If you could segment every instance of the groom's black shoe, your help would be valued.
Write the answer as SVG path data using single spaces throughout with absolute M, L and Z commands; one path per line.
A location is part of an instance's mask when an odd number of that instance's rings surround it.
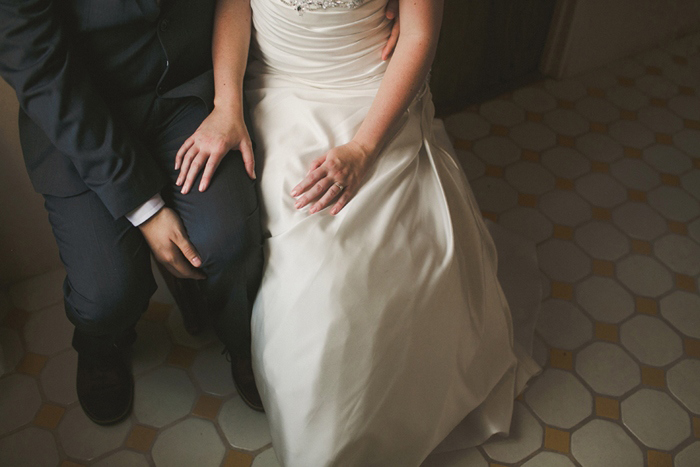
M 124 353 L 115 346 L 114 349 L 104 353 L 93 355 L 86 352 L 80 352 L 78 356 L 78 365 L 76 383 L 77 394 L 81 406 L 87 417 L 95 423 L 101 425 L 108 425 L 115 424 L 128 417 L 131 412 L 133 404 L 134 382 L 130 366 Z
M 255 381 L 250 358 L 237 357 L 234 353 L 230 352 L 232 376 L 238 393 L 244 402 L 252 409 L 261 412 L 265 412 L 262 403 Z

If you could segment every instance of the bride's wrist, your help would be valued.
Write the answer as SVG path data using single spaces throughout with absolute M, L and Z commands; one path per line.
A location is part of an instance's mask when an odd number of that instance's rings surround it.
M 367 160 L 371 161 L 375 160 L 378 154 L 379 150 L 378 145 L 368 141 L 356 137 L 351 142 L 358 146 L 360 150 L 365 156 Z

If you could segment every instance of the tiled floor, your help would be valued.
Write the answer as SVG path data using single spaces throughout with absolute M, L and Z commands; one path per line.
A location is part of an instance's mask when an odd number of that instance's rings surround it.
M 700 465 L 700 86 L 700 35 L 696 35 L 567 81 L 543 81 L 448 118 L 446 122 L 485 216 L 537 242 L 545 294 L 536 340 L 536 357 L 545 368 L 516 403 L 511 436 L 463 453 L 443 455 L 435 465 L 449 466 L 598 467 L 620 466 L 691 467 Z M 6 373 L 0 380 L 0 465 L 201 466 L 276 466 L 265 416 L 249 410 L 235 393 L 221 347 L 211 333 L 195 339 L 186 334 L 167 294 L 161 291 L 139 325 L 134 364 L 137 380 L 134 416 L 114 428 L 100 428 L 88 422 L 78 406 L 73 381 L 77 357 L 69 345 L 71 328 L 61 310 L 61 270 L 13 286 L 9 291 L 10 303 L 0 304 L 0 337 Z

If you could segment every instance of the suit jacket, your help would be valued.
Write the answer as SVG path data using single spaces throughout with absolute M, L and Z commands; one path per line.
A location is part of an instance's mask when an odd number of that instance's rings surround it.
M 213 104 L 213 78 L 211 58 L 211 42 L 215 0 L 163 0 L 162 8 L 153 0 L 0 0 L 0 75 L 15 89 L 20 105 L 20 133 L 26 165 L 35 190 L 45 194 L 68 197 L 92 189 L 116 219 L 146 201 L 165 186 L 166 179 L 144 144 L 129 126 L 129 116 L 120 111 L 119 102 L 154 92 L 164 97 L 198 96 L 211 108 Z

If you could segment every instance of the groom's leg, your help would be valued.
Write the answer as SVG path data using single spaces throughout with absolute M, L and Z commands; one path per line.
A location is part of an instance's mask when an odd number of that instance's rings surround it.
M 94 192 L 88 191 L 78 195 L 69 197 L 45 196 L 45 205 L 67 274 L 64 286 L 64 299 L 67 316 L 75 326 L 73 345 L 79 354 L 78 365 L 77 389 L 80 402 L 87 415 L 96 423 L 109 424 L 120 420 L 130 412 L 133 390 L 133 382 L 128 362 L 124 357 L 124 351 L 135 339 L 134 325 L 148 305 L 149 299 L 156 287 L 150 268 L 150 251 L 139 231 L 123 218 L 115 221 Z
M 262 255 L 260 222 L 255 184 L 246 173 L 239 153 L 233 153 L 226 156 L 220 165 L 209 188 L 203 193 L 193 189 L 188 195 L 182 195 L 175 183 L 178 173 L 174 169 L 175 156 L 183 141 L 194 132 L 208 113 L 203 103 L 197 98 L 182 99 L 160 99 L 155 114 L 160 114 L 163 124 L 154 145 L 154 151 L 173 182 L 163 193 L 164 200 L 180 214 L 189 236 L 202 258 L 202 269 L 207 276 L 201 285 L 216 332 L 228 349 L 235 355 L 250 358 L 250 314 L 262 271 Z

